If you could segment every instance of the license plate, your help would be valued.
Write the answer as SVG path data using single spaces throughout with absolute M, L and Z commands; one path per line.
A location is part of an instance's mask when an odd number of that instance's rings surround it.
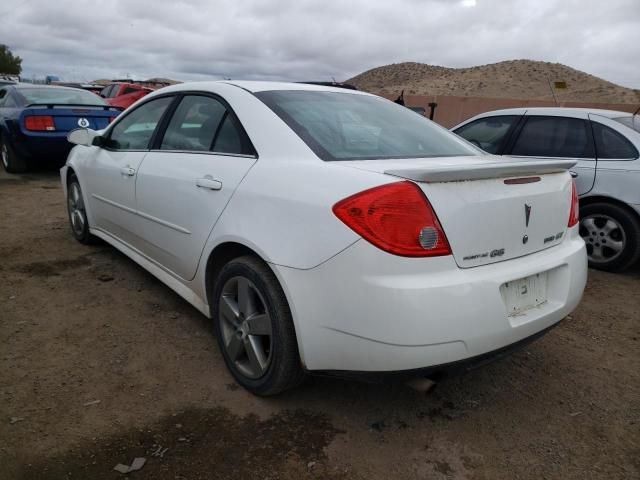
M 505 302 L 509 316 L 515 316 L 523 313 L 546 302 L 547 300 L 547 272 L 543 272 L 531 276 L 504 283 L 500 288 L 503 299 Z

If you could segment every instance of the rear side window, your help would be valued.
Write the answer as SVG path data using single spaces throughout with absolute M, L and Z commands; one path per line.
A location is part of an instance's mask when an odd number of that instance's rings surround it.
M 213 147 L 213 151 L 219 153 L 246 154 L 251 154 L 252 150 L 236 119 L 227 113 L 224 119 L 218 133 Z
M 137 92 L 141 90 L 140 89 L 132 87 L 126 87 L 121 94 L 122 95 L 124 95 Z
M 109 135 L 109 147 L 118 150 L 145 150 L 149 148 L 149 144 L 155 130 L 166 109 L 173 100 L 173 97 L 163 97 L 145 103 L 138 107 L 128 114 L 114 126 Z
M 164 135 L 161 145 L 161 150 L 207 151 L 211 149 L 216 132 L 226 111 L 225 107 L 218 101 L 210 97 L 190 95 L 183 98 L 175 112 Z
M 160 149 L 165 150 L 198 151 L 212 151 L 218 153 L 252 155 L 254 151 L 248 138 L 234 115 L 219 101 L 211 97 L 199 95 L 189 95 L 184 97 L 175 112 L 164 135 Z
M 101 96 L 105 98 L 109 98 L 110 96 L 111 91 L 114 89 L 115 85 L 109 85 L 101 90 L 100 95 Z
M 18 107 L 18 105 L 13 96 L 9 93 L 8 93 L 5 98 L 3 106 L 6 108 L 14 108 Z
M 588 125 L 586 121 L 581 119 L 562 117 L 551 117 L 533 116 L 528 118 L 515 143 L 512 150 L 511 155 L 547 157 L 582 158 L 594 158 L 594 154 L 592 142 L 588 132 Z
M 509 130 L 520 117 L 516 115 L 510 115 L 508 116 L 493 116 L 479 119 L 463 126 L 456 130 L 455 133 L 477 146 L 490 153 L 497 154 Z
M 594 136 L 596 145 L 597 155 L 598 159 L 636 159 L 639 155 L 638 151 L 631 142 L 618 132 L 611 128 L 597 122 L 592 122 Z

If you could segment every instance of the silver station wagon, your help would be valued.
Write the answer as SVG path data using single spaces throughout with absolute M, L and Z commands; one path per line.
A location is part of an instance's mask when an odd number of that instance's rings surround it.
M 580 232 L 586 243 L 590 266 L 604 270 L 615 271 L 625 269 L 639 260 L 640 252 L 640 115 L 617 111 L 574 108 L 539 108 L 506 109 L 484 113 L 471 118 L 452 128 L 454 132 L 478 147 L 492 154 L 531 158 L 554 158 L 571 159 L 577 162 L 572 171 L 575 178 L 580 198 Z

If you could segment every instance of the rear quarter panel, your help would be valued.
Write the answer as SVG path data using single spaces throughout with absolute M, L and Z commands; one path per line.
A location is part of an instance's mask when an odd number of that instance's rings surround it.
M 259 159 L 240 185 L 235 194 L 214 228 L 205 249 L 206 254 L 223 242 L 237 242 L 252 248 L 267 262 L 298 269 L 310 269 L 324 262 L 349 246 L 360 238 L 333 214 L 332 207 L 338 201 L 359 191 L 396 180 L 388 176 L 342 167 L 338 164 L 319 160 L 315 163 L 299 162 L 272 162 L 265 158 Z M 203 263 L 209 257 L 204 254 Z
M 618 161 L 614 160 L 599 160 L 597 166 L 596 178 L 594 186 L 590 193 L 585 197 L 594 196 L 603 196 L 610 197 L 628 204 L 635 205 L 640 205 L 640 159 L 626 161 L 622 160 Z
M 640 206 L 640 158 L 632 160 L 626 159 L 602 159 L 598 158 L 596 176 L 594 186 L 589 196 L 594 195 L 610 197 L 636 207 Z M 611 119 L 598 115 L 591 115 L 591 120 L 609 127 L 626 137 L 640 153 L 640 133 L 634 131 Z

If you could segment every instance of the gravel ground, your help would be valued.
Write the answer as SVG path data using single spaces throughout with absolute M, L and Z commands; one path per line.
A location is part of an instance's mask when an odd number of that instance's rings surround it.
M 413 479 L 627 479 L 640 478 L 640 268 L 621 275 L 591 271 L 585 298 L 577 311 L 549 334 L 514 355 L 463 376 L 442 381 L 427 395 L 401 386 L 375 385 L 314 377 L 298 389 L 275 398 L 259 399 L 238 388 L 227 371 L 205 318 L 157 280 L 108 245 L 88 247 L 76 243 L 69 232 L 57 171 L 21 176 L 0 176 L 0 478 L 15 479 L 252 479 Z M 128 465 L 137 457 L 147 458 L 142 470 L 125 475 L 112 470 L 117 463 Z

